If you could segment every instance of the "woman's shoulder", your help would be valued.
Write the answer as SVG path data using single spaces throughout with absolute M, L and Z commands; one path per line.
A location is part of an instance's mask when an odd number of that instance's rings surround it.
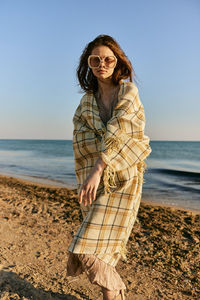
M 124 88 L 124 92 L 126 93 L 130 93 L 128 92 L 136 94 L 138 93 L 138 89 L 136 85 L 134 84 L 136 83 L 130 82 L 123 82 Z
M 133 100 L 137 95 L 138 93 L 138 89 L 136 85 L 132 82 L 122 82 L 121 85 L 122 85 L 121 88 L 121 94 L 122 98 Z
M 75 112 L 75 115 L 83 116 L 87 116 L 92 109 L 92 98 L 91 100 L 92 94 L 86 93 L 84 93 L 81 98 L 78 106 Z
M 94 94 L 87 92 L 83 94 L 80 100 L 80 104 L 81 106 L 86 104 L 87 103 L 91 101 L 91 97 L 93 97 L 93 95 Z

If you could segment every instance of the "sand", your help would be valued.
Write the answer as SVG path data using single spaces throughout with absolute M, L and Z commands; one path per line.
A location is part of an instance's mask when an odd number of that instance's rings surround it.
M 50 299 L 102 299 L 102 295 L 99 287 L 90 284 L 85 274 L 75 278 L 66 276 L 67 248 L 82 219 L 77 199 L 76 190 L 44 185 L 10 177 L 0 176 L 0 299 L 37 299 L 41 300 Z M 142 202 L 139 213 L 128 243 L 128 257 L 127 262 L 120 261 L 117 268 L 127 287 L 126 293 L 127 299 L 200 299 L 200 212 L 195 212 L 160 206 L 150 203 Z

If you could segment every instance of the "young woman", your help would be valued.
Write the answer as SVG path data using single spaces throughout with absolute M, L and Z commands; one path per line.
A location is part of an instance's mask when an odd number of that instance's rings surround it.
M 78 197 L 83 216 L 83 221 L 70 246 L 67 270 L 68 276 L 76 276 L 85 271 L 92 283 L 99 285 L 102 289 L 104 300 L 123 299 L 125 286 L 115 267 L 121 257 L 125 259 L 126 250 L 125 246 L 127 242 L 136 218 L 141 198 L 143 178 L 143 173 L 145 165 L 144 161 L 151 151 L 148 137 L 144 135 L 145 119 L 143 106 L 140 101 L 137 88 L 132 81 L 133 70 L 130 62 L 118 44 L 112 37 L 105 35 L 100 35 L 87 45 L 82 54 L 77 71 L 78 79 L 81 87 L 85 92 L 73 118 L 74 126 L 73 142 L 76 174 L 78 185 Z

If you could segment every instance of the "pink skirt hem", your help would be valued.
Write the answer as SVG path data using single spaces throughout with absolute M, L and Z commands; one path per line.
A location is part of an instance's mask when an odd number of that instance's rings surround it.
M 90 254 L 76 254 L 69 252 L 69 254 L 67 266 L 67 276 L 77 276 L 85 272 L 89 280 L 92 284 L 95 284 L 101 287 L 103 287 L 109 290 L 117 290 L 126 289 L 126 287 L 121 278 L 114 267 L 106 263 L 95 256 L 96 255 Z

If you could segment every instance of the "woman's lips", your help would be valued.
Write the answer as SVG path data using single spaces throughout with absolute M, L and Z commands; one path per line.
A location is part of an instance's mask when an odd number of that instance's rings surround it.
M 99 70 L 98 72 L 102 74 L 106 72 L 106 70 Z

